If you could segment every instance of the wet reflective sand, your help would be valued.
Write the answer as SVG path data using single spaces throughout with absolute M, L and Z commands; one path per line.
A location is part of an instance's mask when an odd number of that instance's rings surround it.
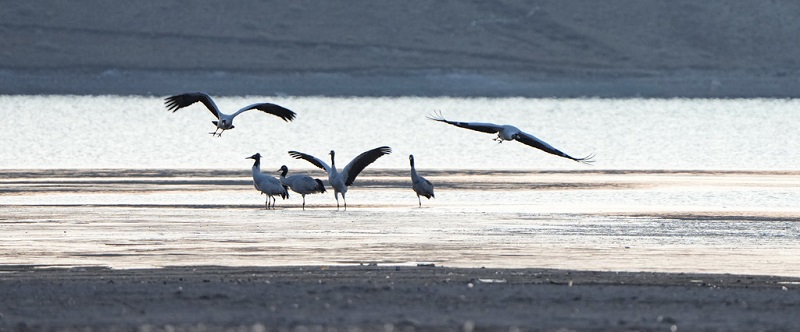
M 555 171 L 551 172 L 487 171 L 419 171 L 435 184 L 437 199 L 423 200 L 423 208 L 417 208 L 417 199 L 409 188 L 407 170 L 374 170 L 364 172 L 348 193 L 348 211 L 337 211 L 332 192 L 307 196 L 307 210 L 301 211 L 299 194 L 277 204 L 277 211 L 264 210 L 264 199 L 251 186 L 247 171 L 203 170 L 10 170 L 1 176 L 0 205 L 3 211 L 0 221 L 6 239 L 0 244 L 0 264 L 58 266 L 103 266 L 125 268 L 208 265 L 247 266 L 350 265 L 354 264 L 411 265 L 426 263 L 449 267 L 550 268 L 581 270 L 725 273 L 800 276 L 800 206 L 800 172 L 622 171 Z

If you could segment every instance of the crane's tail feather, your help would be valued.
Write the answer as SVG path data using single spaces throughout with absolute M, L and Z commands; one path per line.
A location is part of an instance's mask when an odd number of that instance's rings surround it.
M 592 164 L 596 161 L 592 159 L 596 156 L 594 155 L 596 154 L 592 153 L 582 158 L 571 158 L 574 160 L 583 164 L 590 165 L 594 165 Z
M 323 193 L 325 193 L 326 192 L 324 184 L 320 179 L 315 179 L 315 180 L 317 184 L 316 192 Z
M 289 190 L 288 186 L 284 185 L 282 185 L 284 190 L 284 192 L 280 193 L 281 198 L 284 199 L 284 200 L 289 198 Z
M 434 121 L 445 122 L 447 121 L 443 116 L 440 110 L 435 110 L 433 114 L 434 115 L 429 115 L 425 116 L 429 119 Z

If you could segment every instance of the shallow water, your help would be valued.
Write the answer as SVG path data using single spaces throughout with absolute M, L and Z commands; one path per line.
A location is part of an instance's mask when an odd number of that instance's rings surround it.
M 586 270 L 739 273 L 800 276 L 800 209 L 795 204 L 800 198 L 800 172 L 494 172 L 494 176 L 476 175 L 477 170 L 429 172 L 428 176 L 437 186 L 437 199 L 423 200 L 423 208 L 417 208 L 417 200 L 409 188 L 404 170 L 369 170 L 348 193 L 349 210 L 337 212 L 331 192 L 307 196 L 308 210 L 302 211 L 298 194 L 277 203 L 278 210 L 264 210 L 264 197 L 253 190 L 246 172 L 209 170 L 53 171 L 9 171 L 1 180 L 0 205 L 4 212 L 0 219 L 6 238 L 0 245 L 0 264 L 84 266 L 95 265 L 122 268 L 180 265 L 321 265 L 354 264 L 402 265 L 425 263 L 455 267 L 543 267 Z M 492 188 L 497 177 L 505 180 L 500 188 Z

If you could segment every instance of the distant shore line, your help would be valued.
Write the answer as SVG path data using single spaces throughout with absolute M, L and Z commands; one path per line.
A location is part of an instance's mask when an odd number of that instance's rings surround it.
M 659 72 L 646 74 L 624 73 L 573 73 L 557 74 L 549 73 L 411 71 L 389 72 L 301 72 L 269 73 L 204 70 L 189 71 L 118 69 L 0 69 L 0 94 L 17 95 L 65 94 L 70 95 L 130 95 L 159 96 L 188 91 L 204 91 L 219 96 L 237 96 L 252 95 L 271 96 L 384 97 L 417 96 L 422 97 L 484 97 L 491 98 L 514 97 L 543 98 L 799 98 L 800 92 L 796 87 L 799 78 L 793 75 L 784 75 L 743 72 L 709 71 Z

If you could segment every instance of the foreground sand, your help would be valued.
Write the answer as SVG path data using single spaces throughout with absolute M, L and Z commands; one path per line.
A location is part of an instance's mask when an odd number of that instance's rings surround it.
M 504 331 L 531 330 L 743 330 L 791 330 L 796 328 L 799 279 L 762 276 L 687 274 L 596 272 L 536 269 L 461 269 L 434 267 L 386 267 L 378 266 L 244 267 L 194 266 L 157 269 L 114 270 L 98 268 L 44 269 L 27 266 L 2 266 L 0 270 L 0 330 L 159 330 L 200 331 L 233 330 L 248 331 L 281 330 L 307 331 L 358 330 L 372 331 L 443 330 L 455 331 L 490 330 Z

